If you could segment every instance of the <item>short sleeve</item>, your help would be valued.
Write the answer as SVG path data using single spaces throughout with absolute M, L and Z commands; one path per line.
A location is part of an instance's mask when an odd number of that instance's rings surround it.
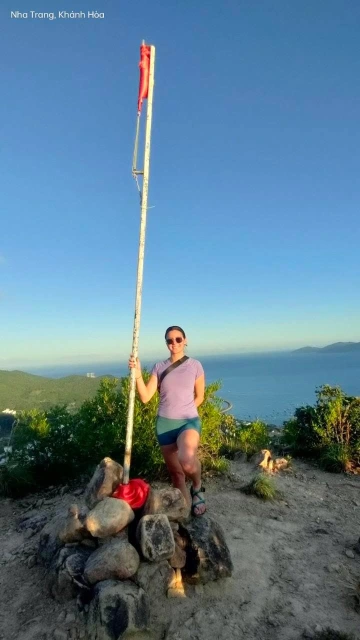
M 196 361 L 195 379 L 197 380 L 197 379 L 203 375 L 204 375 L 204 370 L 201 363 L 198 361 Z
M 155 375 L 154 376 L 158 377 L 158 375 L 159 363 L 156 363 L 153 367 L 151 371 L 151 375 Z

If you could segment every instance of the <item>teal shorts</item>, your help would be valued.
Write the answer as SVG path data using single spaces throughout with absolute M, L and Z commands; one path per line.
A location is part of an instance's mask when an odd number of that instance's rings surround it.
M 191 429 L 195 430 L 201 435 L 201 423 L 199 417 L 183 419 L 171 419 L 159 416 L 157 416 L 156 425 L 156 434 L 160 446 L 175 444 L 180 434 L 185 431 Z

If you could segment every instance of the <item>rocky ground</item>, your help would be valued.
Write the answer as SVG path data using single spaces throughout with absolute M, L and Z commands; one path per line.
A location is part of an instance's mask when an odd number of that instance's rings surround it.
M 277 474 L 275 480 L 283 498 L 271 503 L 264 503 L 252 496 L 243 495 L 238 489 L 254 475 L 254 468 L 250 463 L 232 462 L 230 476 L 221 479 L 207 478 L 206 485 L 208 514 L 222 525 L 234 564 L 233 578 L 198 586 L 186 586 L 187 597 L 183 599 L 159 599 L 152 607 L 152 633 L 135 637 L 171 640 L 202 640 L 242 638 L 249 640 L 288 640 L 312 637 L 314 630 L 328 627 L 351 634 L 360 639 L 360 619 L 353 590 L 360 583 L 360 555 L 353 549 L 360 535 L 360 477 L 328 474 L 296 460 L 291 471 Z M 0 499 L 0 640 L 66 640 L 86 638 L 83 614 L 77 610 L 75 601 L 65 605 L 56 602 L 48 596 L 45 569 L 36 563 L 36 554 L 42 522 L 49 518 L 60 508 L 81 501 L 81 497 L 65 487 L 18 501 Z M 38 515 L 39 531 L 19 528 L 19 524 L 26 515 Z

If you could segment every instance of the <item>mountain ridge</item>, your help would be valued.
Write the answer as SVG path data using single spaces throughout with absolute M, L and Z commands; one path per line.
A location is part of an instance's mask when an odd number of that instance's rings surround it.
M 65 405 L 77 409 L 86 400 L 94 396 L 98 389 L 101 381 L 105 377 L 114 377 L 109 375 L 92 378 L 82 375 L 72 375 L 55 379 L 16 370 L 12 371 L 0 370 L 0 412 L 9 409 L 18 411 L 32 409 L 47 409 L 56 404 Z
M 323 347 L 306 346 L 292 351 L 292 353 L 299 353 L 322 352 L 337 353 L 360 352 L 360 342 L 335 342 L 337 343 L 332 343 Z

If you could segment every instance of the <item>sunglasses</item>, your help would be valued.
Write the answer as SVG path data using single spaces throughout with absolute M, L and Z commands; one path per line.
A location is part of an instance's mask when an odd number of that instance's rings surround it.
M 166 341 L 167 345 L 173 345 L 177 343 L 178 344 L 182 343 L 183 339 L 182 337 L 176 337 L 175 339 L 167 338 Z

